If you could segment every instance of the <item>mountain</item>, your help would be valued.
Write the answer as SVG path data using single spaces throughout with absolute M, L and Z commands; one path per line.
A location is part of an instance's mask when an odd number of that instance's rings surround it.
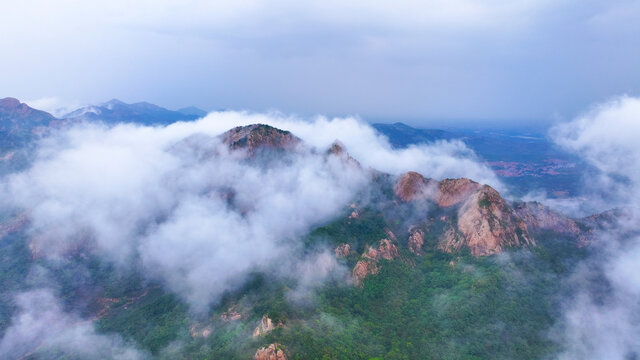
M 0 336 L 11 331 L 24 304 L 17 303 L 13 294 L 30 290 L 33 283 L 62 284 L 57 290 L 64 306 L 87 321 L 66 321 L 59 330 L 68 335 L 76 322 L 96 330 L 91 336 L 115 336 L 153 358 L 294 359 L 417 359 L 550 359 L 561 350 L 549 332 L 561 319 L 558 311 L 572 270 L 596 248 L 592 235 L 620 217 L 617 211 L 575 220 L 535 202 L 510 201 L 490 186 L 466 178 L 437 179 L 415 172 L 394 175 L 362 167 L 339 141 L 317 150 L 291 132 L 262 124 L 235 127 L 217 136 L 193 134 L 165 148 L 180 165 L 161 175 L 158 184 L 143 184 L 144 192 L 132 207 L 141 207 L 142 217 L 126 204 L 114 203 L 97 224 L 108 229 L 112 218 L 118 227 L 131 226 L 133 233 L 118 244 L 112 231 L 105 232 L 108 248 L 131 245 L 136 253 L 129 268 L 102 254 L 98 230 L 84 224 L 81 213 L 48 232 L 49 220 L 37 222 L 34 209 L 1 209 L 0 224 Z M 229 286 L 211 305 L 196 313 L 184 296 L 162 280 L 164 276 L 188 281 L 197 275 L 199 286 L 222 283 Z M 349 197 L 342 198 L 331 213 L 300 231 L 294 231 L 308 214 L 315 214 L 337 198 L 323 192 L 309 201 L 305 195 L 337 179 L 336 187 L 358 186 Z M 20 354 L 33 359 L 75 358 L 64 350 L 47 351 L 48 343 L 35 338 Z M 138 263 L 143 258 L 153 256 L 188 265 L 168 269 L 162 262 Z M 248 274 L 224 277 L 240 263 L 250 264 Z M 280 225 L 286 229 L 274 239 L 262 236 Z M 86 211 L 101 205 L 102 197 L 78 201 L 90 204 Z M 52 222 L 66 201 L 55 198 Z M 202 251 L 181 251 L 217 243 L 219 236 L 223 241 Z M 293 212 L 282 212 L 297 200 L 302 205 Z M 88 187 L 86 197 L 102 189 Z M 251 263 L 256 253 L 265 256 Z M 196 272 L 186 273 L 193 262 Z
M 200 109 L 194 106 L 191 106 L 187 107 L 181 108 L 177 110 L 176 111 L 185 115 L 189 115 L 193 116 L 202 117 L 206 116 L 208 113 L 207 111 Z
M 9 148 L 18 146 L 31 139 L 39 132 L 53 122 L 57 120 L 53 115 L 43 111 L 34 109 L 14 98 L 5 98 L 0 100 L 0 137 L 2 140 L 2 148 Z
M 177 121 L 184 121 L 198 119 L 200 115 L 169 110 L 153 104 L 145 102 L 141 102 L 130 104 L 125 103 L 117 99 L 113 99 L 105 103 L 98 105 L 87 106 L 76 110 L 63 116 L 64 119 L 77 120 L 102 121 L 108 123 L 137 123 L 147 125 L 167 125 Z

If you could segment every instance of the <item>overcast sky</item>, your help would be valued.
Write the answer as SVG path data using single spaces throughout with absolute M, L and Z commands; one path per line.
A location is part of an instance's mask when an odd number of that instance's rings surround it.
M 571 118 L 591 104 L 621 94 L 640 95 L 640 0 L 483 0 L 309 1 L 263 0 L 227 1 L 186 0 L 95 0 L 24 0 L 4 2 L 0 8 L 0 69 L 0 97 L 11 96 L 52 107 L 105 101 L 115 97 L 128 102 L 149 101 L 172 109 L 193 104 L 206 110 L 221 109 L 277 110 L 299 114 L 360 115 L 366 119 L 537 119 L 547 121 Z

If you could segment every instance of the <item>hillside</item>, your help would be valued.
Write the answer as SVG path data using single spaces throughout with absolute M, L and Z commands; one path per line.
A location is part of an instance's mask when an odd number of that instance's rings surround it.
M 132 266 L 124 266 L 105 257 L 102 240 L 83 227 L 69 239 L 56 238 L 57 232 L 46 231 L 33 209 L 5 209 L 0 227 L 0 257 L 2 261 L 0 309 L 0 333 L 5 334 L 15 326 L 15 314 L 21 307 L 10 294 L 29 289 L 35 267 L 57 282 L 62 305 L 95 325 L 97 333 L 117 337 L 153 358 L 298 359 L 345 358 L 354 359 L 549 358 L 561 348 L 546 334 L 560 317 L 558 309 L 563 282 L 577 262 L 589 255 L 592 234 L 607 216 L 573 220 L 536 203 L 510 202 L 492 187 L 467 179 L 429 179 L 427 174 L 409 172 L 397 176 L 362 167 L 339 141 L 326 149 L 312 149 L 293 133 L 262 124 L 237 127 L 215 137 L 190 137 L 169 147 L 170 154 L 188 159 L 185 166 L 162 182 L 188 181 L 177 187 L 179 193 L 192 182 L 203 181 L 191 196 L 211 207 L 221 205 L 226 218 L 232 218 L 238 234 L 221 234 L 216 227 L 211 234 L 225 237 L 228 254 L 215 255 L 219 248 L 203 247 L 211 253 L 188 253 L 191 260 L 180 258 L 167 276 L 172 277 L 191 270 L 187 263 L 205 261 L 208 275 L 240 266 L 224 260 L 238 246 L 247 257 L 241 273 L 223 279 L 231 284 L 205 307 L 193 312 L 193 298 L 174 290 L 188 284 L 165 282 L 165 276 L 144 276 L 146 264 L 134 258 Z M 284 220 L 278 217 L 287 195 L 306 194 L 319 185 L 299 184 L 307 170 L 275 182 L 296 183 L 304 189 L 275 194 L 242 185 L 244 176 L 256 177 L 265 189 L 272 189 L 270 183 L 295 168 L 312 164 L 313 177 L 335 177 L 341 186 L 356 186 L 353 193 L 324 217 L 296 230 L 296 223 L 304 221 L 303 209 L 315 207 L 314 202 L 304 202 Z M 153 209 L 135 222 L 135 233 L 146 233 L 178 222 L 171 203 L 165 210 Z M 70 353 L 63 347 L 52 348 L 36 340 L 23 355 L 31 359 L 52 359 Z M 260 232 L 283 226 L 282 237 L 264 242 L 260 233 L 245 234 L 244 222 L 250 222 L 268 217 Z M 230 169 L 228 182 L 216 182 L 222 165 Z M 250 263 L 254 247 L 260 247 L 260 262 Z M 181 235 L 202 230 L 180 227 Z M 315 202 L 333 195 L 321 191 Z M 217 260 L 211 264 L 205 260 L 212 256 Z M 141 251 L 137 257 L 151 256 Z M 206 216 L 199 226 L 206 227 Z

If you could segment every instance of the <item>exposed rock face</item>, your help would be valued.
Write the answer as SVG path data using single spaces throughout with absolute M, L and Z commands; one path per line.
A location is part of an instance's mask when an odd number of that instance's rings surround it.
M 439 207 L 447 207 L 455 205 L 465 201 L 473 192 L 480 188 L 480 184 L 469 179 L 465 178 L 461 178 L 457 179 L 445 179 L 439 182 L 438 187 L 438 192 L 436 196 L 436 201 Z
M 410 251 L 415 254 L 419 255 L 423 255 L 422 247 L 424 243 L 424 232 L 420 229 L 411 229 L 408 241 L 408 246 Z
M 342 244 L 338 246 L 337 246 L 334 251 L 335 251 L 336 257 L 341 258 L 348 257 L 350 254 L 350 250 L 351 248 L 349 244 Z
M 354 281 L 354 285 L 360 286 L 365 277 L 370 274 L 377 274 L 380 269 L 375 260 L 368 259 L 358 260 L 352 272 L 352 277 Z
M 400 256 L 397 246 L 388 239 L 381 239 L 378 248 L 368 247 L 363 254 L 363 258 L 357 262 L 352 272 L 352 275 L 355 285 L 359 286 L 367 275 L 372 274 L 377 274 L 380 269 L 378 262 L 379 259 L 392 260 Z
M 436 181 L 425 178 L 420 174 L 415 172 L 410 171 L 405 174 L 398 180 L 394 186 L 394 192 L 397 197 L 406 202 L 421 199 L 427 199 L 433 196 L 437 183 Z
M 527 225 L 528 230 L 532 233 L 550 232 L 575 237 L 579 245 L 584 245 L 588 242 L 586 237 L 576 221 L 556 212 L 537 202 L 516 203 L 514 209 L 517 214 Z
M 223 142 L 229 146 L 231 150 L 242 149 L 246 149 L 250 155 L 254 154 L 258 149 L 288 150 L 293 149 L 301 143 L 301 140 L 288 131 L 281 130 L 264 124 L 253 124 L 255 125 L 242 126 L 234 128 L 221 135 Z
M 335 156 L 341 159 L 345 163 L 356 168 L 360 168 L 361 166 L 359 162 L 351 156 L 345 149 L 344 144 L 337 140 L 332 143 L 332 145 L 327 152 L 327 154 Z
M 264 315 L 261 320 L 259 324 L 256 328 L 253 333 L 253 337 L 263 336 L 264 335 L 271 331 L 272 331 L 277 327 L 281 326 L 282 324 L 275 325 L 272 320 L 266 315 Z
M 378 258 L 382 258 L 387 260 L 391 260 L 396 258 L 400 255 L 397 248 L 391 241 L 387 239 L 381 239 L 377 252 Z
M 264 347 L 257 350 L 254 356 L 254 360 L 285 360 L 287 359 L 281 345 L 277 343 L 274 343 Z
M 460 208 L 458 214 L 458 229 L 464 237 L 466 244 L 470 249 L 473 256 L 484 256 L 499 253 L 503 247 L 527 245 L 535 245 L 534 241 L 530 236 L 526 225 L 505 202 L 496 190 L 485 184 L 470 196 Z

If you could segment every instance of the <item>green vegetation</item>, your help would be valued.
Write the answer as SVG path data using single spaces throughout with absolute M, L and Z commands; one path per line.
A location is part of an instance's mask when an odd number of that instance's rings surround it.
M 482 208 L 490 208 L 491 204 L 491 202 L 486 196 L 478 201 L 478 205 Z
M 425 237 L 425 255 L 418 256 L 407 251 L 400 239 L 400 258 L 392 261 L 380 260 L 380 273 L 366 278 L 361 288 L 338 281 L 325 283 L 306 304 L 291 301 L 289 296 L 297 284 L 292 280 L 273 278 L 261 273 L 252 274 L 242 287 L 226 294 L 207 314 L 192 315 L 186 304 L 157 284 L 145 282 L 134 268 L 126 274 L 95 258 L 80 258 L 68 262 L 62 267 L 39 260 L 35 261 L 50 271 L 59 284 L 58 290 L 67 306 L 71 306 L 88 293 L 94 293 L 95 299 L 85 315 L 101 313 L 96 325 L 99 332 L 118 334 L 161 359 L 248 359 L 259 348 L 275 342 L 282 344 L 291 359 L 549 359 L 559 348 L 548 336 L 549 329 L 558 318 L 558 301 L 566 290 L 561 288 L 562 280 L 586 254 L 586 250 L 576 248 L 570 241 L 550 235 L 537 238 L 539 245 L 531 250 L 515 249 L 501 255 L 477 259 L 464 252 L 449 254 L 435 250 L 435 237 L 428 232 Z M 372 244 L 387 236 L 385 229 L 405 226 L 401 224 L 388 224 L 380 211 L 369 208 L 360 211 L 359 219 L 342 219 L 319 227 L 303 239 L 307 250 L 321 246 L 348 243 L 356 250 L 348 258 L 340 260 L 348 268 L 352 268 L 367 244 Z M 22 238 L 6 237 L 0 249 L 0 284 L 6 289 L 18 289 L 33 261 Z M 264 314 L 283 326 L 261 337 L 250 336 Z M 9 294 L 0 303 L 0 327 L 5 330 L 14 309 Z M 235 305 L 243 318 L 224 322 L 220 315 Z M 191 334 L 192 330 L 208 327 L 211 332 L 207 337 Z M 437 222 L 430 227 L 431 232 L 442 230 L 444 225 Z

